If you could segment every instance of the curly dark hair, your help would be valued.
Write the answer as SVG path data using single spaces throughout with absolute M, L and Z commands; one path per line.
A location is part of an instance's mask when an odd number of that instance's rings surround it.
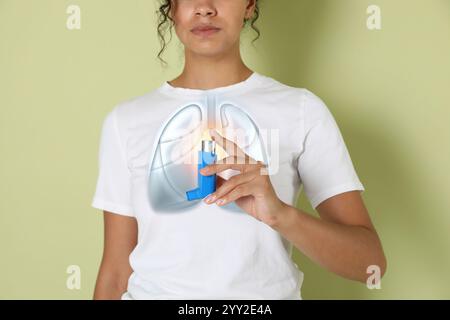
M 157 56 L 164 64 L 167 64 L 166 61 L 161 58 L 161 56 L 166 47 L 168 42 L 170 42 L 172 38 L 172 27 L 174 23 L 173 19 L 169 16 L 172 6 L 172 0 L 160 0 L 161 2 L 159 9 L 155 12 L 158 14 L 158 20 L 157 31 L 161 48 Z M 260 13 L 259 2 L 262 0 L 255 0 L 256 2 L 253 17 L 249 19 L 244 19 L 244 25 L 246 26 L 250 24 L 251 28 L 256 32 L 257 36 L 253 39 L 251 43 L 255 41 L 260 37 L 260 33 L 259 29 L 255 26 L 255 22 L 258 20 Z M 170 37 L 169 41 L 166 43 L 165 38 L 165 34 L 168 28 L 169 29 Z

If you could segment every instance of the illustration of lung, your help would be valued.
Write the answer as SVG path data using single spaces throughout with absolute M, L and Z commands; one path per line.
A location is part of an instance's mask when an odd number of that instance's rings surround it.
M 214 128 L 223 136 L 234 142 L 249 155 L 254 159 L 267 163 L 267 156 L 260 133 L 253 119 L 236 102 L 226 101 L 220 101 L 220 96 L 208 94 L 204 99 L 187 104 L 178 108 L 161 127 L 150 156 L 148 174 L 147 192 L 150 205 L 155 212 L 172 213 L 186 211 L 198 205 L 201 200 L 187 201 L 186 196 L 186 191 L 197 187 L 197 174 L 198 152 L 202 141 L 209 128 Z M 219 208 L 226 210 L 238 212 L 243 211 L 233 202 Z M 232 170 L 227 170 L 219 174 L 226 179 L 239 172 Z

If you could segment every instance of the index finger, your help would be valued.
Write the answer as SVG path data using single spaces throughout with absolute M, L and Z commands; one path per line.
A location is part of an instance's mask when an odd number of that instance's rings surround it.
M 210 129 L 209 132 L 214 141 L 215 141 L 230 155 L 234 155 L 240 157 L 248 157 L 248 156 L 237 144 L 221 135 L 214 129 Z

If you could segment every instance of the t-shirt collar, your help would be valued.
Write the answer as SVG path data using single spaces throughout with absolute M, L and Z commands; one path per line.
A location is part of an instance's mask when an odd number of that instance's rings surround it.
M 157 89 L 164 93 L 171 95 L 181 95 L 185 96 L 194 95 L 200 95 L 221 93 L 230 92 L 236 93 L 245 91 L 256 87 L 258 83 L 262 80 L 263 76 L 258 73 L 254 71 L 248 78 L 240 82 L 231 85 L 219 87 L 211 89 L 194 89 L 188 88 L 174 87 L 166 81 Z

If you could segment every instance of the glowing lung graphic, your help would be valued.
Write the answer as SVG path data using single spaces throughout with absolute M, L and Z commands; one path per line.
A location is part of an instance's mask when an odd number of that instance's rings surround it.
M 267 157 L 259 129 L 252 118 L 236 102 L 226 101 L 219 101 L 220 97 L 216 95 L 207 94 L 205 99 L 189 103 L 177 109 L 162 126 L 154 145 L 150 157 L 148 175 L 147 192 L 150 205 L 157 212 L 178 212 L 187 210 L 199 204 L 200 200 L 186 201 L 186 191 L 195 188 L 197 184 L 197 170 L 198 152 L 202 140 L 208 137 L 207 133 L 209 128 L 214 128 L 225 137 L 234 142 L 255 160 L 262 161 L 267 164 Z M 242 212 L 240 208 L 232 202 L 219 208 L 226 210 Z M 227 178 L 231 176 L 228 170 L 218 175 Z M 218 152 L 218 159 L 225 158 L 227 154 Z

